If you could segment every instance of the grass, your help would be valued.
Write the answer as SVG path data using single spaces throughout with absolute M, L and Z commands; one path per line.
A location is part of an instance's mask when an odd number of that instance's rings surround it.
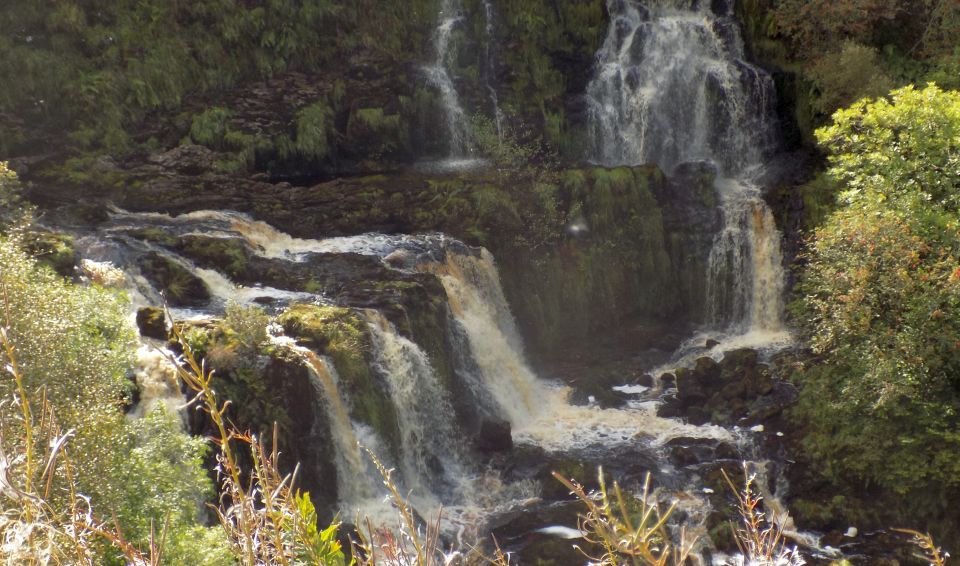
M 600 490 L 595 494 L 588 494 L 581 485 L 554 472 L 554 477 L 569 489 L 587 507 L 587 512 L 581 516 L 579 526 L 587 541 L 603 548 L 603 555 L 593 556 L 583 549 L 578 549 L 590 562 L 602 566 L 665 566 L 671 563 L 678 566 L 684 564 L 693 551 L 697 541 L 696 537 L 688 537 L 682 526 L 678 543 L 673 543 L 666 529 L 667 522 L 674 510 L 674 504 L 662 512 L 651 492 L 651 476 L 647 474 L 642 494 L 638 502 L 640 507 L 637 517 L 631 511 L 619 485 L 614 482 L 612 493 L 607 489 L 602 467 L 598 473 Z

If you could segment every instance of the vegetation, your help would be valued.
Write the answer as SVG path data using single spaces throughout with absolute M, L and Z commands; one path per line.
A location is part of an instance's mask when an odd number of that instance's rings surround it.
M 390 59 L 420 50 L 436 13 L 434 0 L 401 1 L 273 0 L 266 5 L 220 0 L 186 2 L 111 0 L 104 2 L 77 0 L 60 2 L 53 8 L 27 0 L 13 0 L 0 7 L 0 28 L 10 31 L 0 36 L 0 82 L 8 86 L 0 96 L 0 156 L 36 139 L 35 126 L 65 129 L 79 146 L 121 152 L 129 149 L 147 117 L 154 112 L 176 112 L 189 96 L 220 91 L 250 79 L 268 78 L 290 70 L 311 71 L 338 64 L 344 52 L 367 51 Z
M 813 353 L 798 364 L 799 400 L 792 415 L 802 432 L 803 455 L 838 495 L 806 515 L 920 523 L 946 541 L 960 537 L 955 509 L 960 490 L 960 93 L 943 89 L 960 88 L 960 3 L 940 0 L 744 0 L 734 3 L 745 25 L 751 56 L 788 71 L 775 74 L 783 105 L 824 152 L 830 168 L 798 189 L 809 237 L 792 310 Z M 137 420 L 124 415 L 136 396 L 129 377 L 135 340 L 123 296 L 104 287 L 123 283 L 120 270 L 79 261 L 71 238 L 30 227 L 32 207 L 22 199 L 17 175 L 0 162 L 0 556 L 9 564 L 348 564 L 351 560 L 336 541 L 338 523 L 317 526 L 327 501 L 297 491 L 296 475 L 277 461 L 297 441 L 283 372 L 267 376 L 281 356 L 265 330 L 271 322 L 335 363 L 352 419 L 372 427 L 393 451 L 401 450 L 396 411 L 369 362 L 367 320 L 350 308 L 294 304 L 275 319 L 258 307 L 228 306 L 223 321 L 173 328 L 186 353 L 178 371 L 203 410 L 198 428 L 213 432 L 212 444 L 184 434 L 179 416 L 158 407 Z M 425 84 L 416 63 L 427 61 L 440 0 L 57 0 L 7 0 L 0 13 L 0 155 L 26 156 L 22 163 L 69 185 L 136 190 L 161 166 L 157 152 L 190 144 L 175 176 L 249 175 L 259 182 L 389 171 L 441 152 L 436 92 Z M 718 207 L 711 176 L 688 180 L 688 200 L 669 210 L 661 197 L 673 189 L 655 167 L 568 168 L 584 154 L 583 110 L 577 101 L 608 26 L 603 0 L 497 0 L 489 22 L 484 1 L 461 0 L 466 17 L 452 29 L 451 76 L 472 119 L 475 149 L 497 169 L 433 179 L 405 174 L 340 180 L 289 202 L 318 201 L 312 227 L 345 234 L 362 227 L 409 232 L 439 230 L 493 249 L 504 268 L 508 294 L 535 351 L 554 353 L 631 315 L 650 320 L 703 311 L 704 261 L 684 252 L 694 242 L 679 206 L 707 216 Z M 598 494 L 561 480 L 587 506 L 581 524 L 600 564 L 682 564 L 693 543 L 672 531 L 648 491 L 635 502 L 601 480 Z M 402 518 L 399 532 L 366 527 L 353 559 L 424 565 L 445 561 L 437 524 L 425 529 L 380 462 L 376 462 Z M 780 526 L 767 524 L 750 477 L 737 498 L 744 521 L 734 529 L 742 555 L 757 564 L 785 564 L 801 560 L 784 546 Z M 260 267 L 240 241 L 164 234 L 148 228 L 140 236 L 241 279 Z M 177 306 L 207 304 L 211 290 L 168 253 L 141 255 L 138 267 Z M 425 298 L 405 321 L 432 358 L 445 349 L 446 304 Z M 403 296 L 383 309 L 407 309 L 409 282 L 373 282 L 380 295 Z M 947 560 L 928 534 L 903 530 L 936 566 Z M 249 206 L 258 213 L 285 205 L 257 194 Z M 494 88 L 505 120 L 491 121 L 489 88 Z M 435 360 L 442 380 L 454 380 L 455 369 Z M 217 486 L 203 466 L 216 459 Z M 320 292 L 326 284 L 314 279 L 302 287 Z M 869 512 L 847 503 L 873 501 Z
M 747 0 L 737 3 L 737 9 L 744 22 L 747 39 L 757 58 L 797 73 L 799 81 L 781 84 L 781 94 L 793 104 L 793 111 L 807 142 L 813 143 L 811 134 L 816 127 L 827 122 L 834 111 L 859 99 L 884 93 L 883 87 L 889 83 L 889 88 L 934 81 L 946 88 L 960 88 L 960 54 L 955 39 L 960 33 L 960 7 L 955 2 L 931 0 Z
M 905 506 L 932 521 L 946 513 L 960 491 L 956 454 L 960 453 L 960 415 L 960 342 L 960 241 L 957 236 L 960 225 L 960 137 L 960 94 L 929 86 L 923 89 L 905 88 L 892 92 L 889 100 L 862 101 L 836 114 L 833 125 L 816 133 L 829 155 L 831 176 L 842 188 L 839 207 L 814 234 L 800 285 L 802 297 L 797 309 L 816 357 L 801 374 L 802 389 L 797 414 L 808 430 L 803 445 L 835 485 L 902 495 Z M 948 522 L 937 525 L 942 529 L 957 529 Z
M 4 351 L 0 360 L 7 370 L 0 386 L 5 409 L 0 413 L 0 445 L 15 491 L 3 490 L 4 532 L 6 542 L 26 536 L 26 562 L 10 557 L 11 563 L 42 563 L 46 556 L 55 563 L 70 563 L 82 556 L 97 563 L 114 564 L 138 548 L 146 549 L 161 533 L 172 542 L 166 548 L 164 563 L 177 564 L 193 556 L 203 556 L 206 564 L 223 564 L 222 541 L 217 531 L 204 527 L 199 503 L 212 495 L 211 485 L 199 463 L 205 450 L 203 441 L 186 436 L 180 429 L 179 420 L 158 407 L 143 420 L 130 421 L 122 414 L 131 389 L 125 376 L 132 363 L 132 335 L 121 299 L 101 288 L 72 286 L 48 269 L 39 267 L 19 248 L 16 236 L 0 238 L 0 324 L 3 330 Z

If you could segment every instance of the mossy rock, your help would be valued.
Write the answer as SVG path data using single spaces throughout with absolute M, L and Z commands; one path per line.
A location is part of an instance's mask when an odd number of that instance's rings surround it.
M 74 242 L 72 236 L 48 231 L 37 230 L 27 232 L 24 241 L 26 251 L 37 260 L 39 264 L 48 266 L 60 275 L 67 277 L 73 276 L 78 256 L 73 246 Z
M 400 436 L 396 411 L 389 394 L 389 389 L 371 370 L 368 356 L 371 348 L 370 337 L 366 322 L 353 310 L 342 307 L 296 304 L 289 307 L 278 319 L 287 334 L 302 340 L 312 349 L 333 359 L 340 380 L 339 384 L 350 404 L 351 417 L 372 427 L 395 452 L 400 449 Z
M 210 292 L 202 281 L 185 268 L 176 262 L 155 252 L 149 252 L 137 260 L 137 264 L 144 276 L 159 289 L 164 292 L 166 298 L 171 305 L 181 307 L 203 306 L 209 302 L 211 298 Z
M 164 310 L 159 307 L 145 307 L 138 309 L 136 316 L 136 324 L 142 336 L 162 340 L 166 340 L 168 336 L 166 316 Z
M 235 238 L 223 238 L 195 235 L 188 235 L 180 238 L 175 245 L 176 249 L 185 256 L 204 265 L 212 265 L 232 278 L 236 278 L 244 272 L 250 260 L 250 253 L 243 241 Z

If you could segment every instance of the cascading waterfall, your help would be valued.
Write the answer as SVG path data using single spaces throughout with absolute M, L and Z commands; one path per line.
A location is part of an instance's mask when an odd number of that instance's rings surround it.
M 434 62 L 424 69 L 429 83 L 439 90 L 447 133 L 448 155 L 449 159 L 461 159 L 469 155 L 472 150 L 473 133 L 465 111 L 462 106 L 454 83 L 448 69 L 451 57 L 451 41 L 454 30 L 463 20 L 462 9 L 459 0 L 442 0 L 437 28 L 434 33 Z
M 367 457 L 362 453 L 360 436 L 349 416 L 349 411 L 338 385 L 339 379 L 334 365 L 325 358 L 285 337 L 273 337 L 274 343 L 293 352 L 302 359 L 310 373 L 310 381 L 317 393 L 316 399 L 329 423 L 331 439 L 334 445 L 333 459 L 337 474 L 337 485 L 338 497 L 342 506 L 355 505 L 374 496 L 374 488 L 380 481 L 370 468 Z M 311 435 L 323 435 L 326 431 L 316 430 L 320 423 L 316 422 L 312 424 Z
M 594 160 L 606 164 L 658 163 L 667 172 L 679 163 L 700 160 L 716 161 L 727 174 L 736 174 L 757 163 L 762 149 L 771 136 L 765 121 L 771 110 L 773 83 L 767 74 L 743 60 L 743 48 L 732 14 L 714 14 L 709 3 L 694 3 L 694 9 L 684 0 L 654 0 L 642 3 L 619 0 L 608 0 L 611 22 L 607 36 L 598 54 L 596 73 L 587 90 Z
M 727 219 L 710 252 L 709 267 L 708 302 L 711 322 L 718 325 L 727 323 L 737 324 L 736 329 L 742 333 L 766 333 L 774 335 L 782 331 L 783 268 L 781 263 L 780 238 L 771 211 L 765 206 L 756 188 L 731 179 L 720 179 L 717 184 L 724 206 L 723 212 Z
M 485 47 L 484 56 L 485 85 L 488 92 L 492 107 L 495 125 L 499 142 L 503 141 L 503 125 L 505 117 L 500 107 L 495 81 L 496 73 L 496 62 L 494 57 L 495 33 L 494 23 L 495 19 L 495 11 L 491 0 L 484 0 L 483 3 L 486 26 L 485 27 Z
M 484 385 L 492 395 L 505 417 L 516 427 L 531 421 L 543 407 L 543 401 L 548 395 L 545 388 L 529 368 L 523 356 L 520 337 L 499 283 L 499 277 L 491 255 L 483 249 L 478 257 L 448 252 L 444 263 L 424 263 L 419 267 L 438 276 L 445 288 L 452 313 L 467 335 L 471 353 L 482 374 Z
M 677 0 L 651 0 L 647 2 L 608 0 L 611 22 L 606 40 L 598 53 L 596 73 L 587 90 L 593 158 L 604 165 L 656 163 L 668 172 L 683 162 L 706 161 L 716 163 L 723 225 L 710 254 L 707 299 L 711 324 L 735 334 L 750 334 L 760 337 L 783 338 L 782 309 L 783 274 L 779 235 L 772 216 L 751 177 L 758 170 L 764 151 L 772 145 L 773 133 L 769 123 L 775 96 L 771 77 L 744 60 L 743 44 L 730 6 Z
M 367 310 L 365 314 L 371 331 L 373 367 L 381 373 L 389 384 L 391 399 L 397 412 L 402 443 L 403 475 L 407 487 L 438 491 L 439 487 L 455 487 L 465 476 L 462 436 L 455 427 L 456 417 L 449 395 L 442 386 L 425 352 L 414 342 L 399 335 L 393 325 L 379 311 Z

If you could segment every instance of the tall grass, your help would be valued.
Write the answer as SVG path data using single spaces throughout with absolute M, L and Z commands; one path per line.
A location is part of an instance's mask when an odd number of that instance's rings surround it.
M 744 468 L 744 486 L 737 488 L 724 469 L 720 471 L 737 500 L 738 509 L 741 516 L 740 526 L 733 526 L 734 537 L 740 553 L 735 566 L 802 566 L 805 562 L 796 547 L 788 548 L 782 524 L 776 521 L 768 521 L 762 505 L 762 497 L 757 494 L 754 487 L 756 476 L 750 473 L 745 463 Z
M 641 497 L 637 502 L 641 508 L 634 514 L 619 485 L 615 482 L 611 493 L 607 488 L 602 468 L 598 471 L 599 483 L 599 492 L 589 495 L 581 485 L 554 472 L 554 477 L 564 485 L 586 506 L 587 510 L 580 518 L 579 528 L 585 535 L 585 540 L 603 549 L 601 556 L 593 556 L 585 549 L 577 548 L 591 563 L 603 566 L 664 566 L 668 564 L 683 565 L 694 549 L 697 538 L 687 536 L 686 530 L 681 528 L 680 541 L 674 544 L 666 528 L 667 522 L 675 508 L 675 503 L 663 512 L 651 493 L 651 476 L 647 474 Z

